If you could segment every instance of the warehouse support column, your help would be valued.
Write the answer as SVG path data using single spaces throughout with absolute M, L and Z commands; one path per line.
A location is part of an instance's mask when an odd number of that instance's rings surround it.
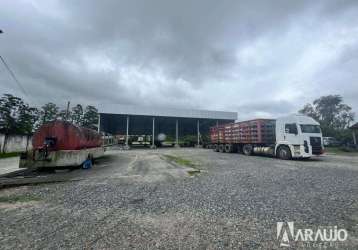
M 352 132 L 353 136 L 353 139 L 354 145 L 358 146 L 357 145 L 357 140 L 356 136 L 356 132 L 353 128 Z
M 151 148 L 154 149 L 156 148 L 155 143 L 155 117 L 153 117 L 152 120 L 152 143 Z
M 128 149 L 129 145 L 128 146 L 129 138 L 129 117 L 127 114 L 126 123 L 126 138 L 125 145 Z
M 176 119 L 176 135 L 175 146 L 178 147 L 179 147 L 179 140 L 178 142 L 179 134 L 178 119 Z

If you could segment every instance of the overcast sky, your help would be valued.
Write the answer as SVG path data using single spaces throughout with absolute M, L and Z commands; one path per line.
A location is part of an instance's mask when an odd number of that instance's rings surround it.
M 0 11 L 0 27 L 4 32 L 0 37 L 0 54 L 6 59 L 27 92 L 31 103 L 40 104 L 51 101 L 64 106 L 68 99 L 73 103 L 114 103 L 193 108 L 234 111 L 239 111 L 239 118 L 272 117 L 295 112 L 305 104 L 322 95 L 339 94 L 358 112 L 358 1 L 242 1 L 192 0 L 184 1 L 152 0 L 102 1 L 2 0 Z M 26 98 L 1 64 L 0 67 L 0 94 L 9 93 Z

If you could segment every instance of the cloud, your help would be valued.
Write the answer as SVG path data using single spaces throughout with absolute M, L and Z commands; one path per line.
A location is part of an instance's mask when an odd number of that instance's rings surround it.
M 306 103 L 324 94 L 341 94 L 349 105 L 358 109 L 356 74 L 358 39 L 358 4 L 354 1 L 176 1 L 157 0 L 153 1 L 130 0 L 126 1 L 51 1 L 24 0 L 20 1 L 4 1 L 0 10 L 0 27 L 4 32 L 0 37 L 0 52 L 15 72 L 29 94 L 29 102 L 39 105 L 50 100 L 64 106 L 68 99 L 73 103 L 116 103 L 226 110 L 238 111 L 244 117 L 262 116 L 269 117 L 295 112 Z M 4 69 L 0 67 L 0 92 L 24 96 Z

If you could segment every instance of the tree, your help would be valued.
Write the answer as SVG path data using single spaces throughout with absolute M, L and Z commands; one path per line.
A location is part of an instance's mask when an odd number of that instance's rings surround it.
M 93 106 L 87 106 L 84 111 L 81 104 L 77 104 L 67 116 L 66 110 L 59 111 L 59 107 L 55 104 L 50 102 L 42 106 L 40 110 L 36 109 L 35 107 L 31 107 L 21 99 L 10 94 L 6 94 L 0 98 L 0 132 L 7 134 L 29 134 L 33 133 L 35 128 L 37 128 L 43 124 L 57 119 L 73 121 L 72 122 L 77 125 L 93 129 L 97 129 L 98 119 L 98 110 Z
M 299 112 L 306 115 L 311 117 L 318 121 L 319 119 L 319 118 L 318 114 L 317 114 L 315 109 L 312 104 L 306 104 Z
M 2 133 L 9 134 L 31 134 L 34 128 L 34 124 L 38 117 L 38 113 L 36 108 L 31 107 L 27 104 L 25 104 L 21 98 L 14 96 L 10 94 L 5 94 L 0 100 L 0 129 Z
M 329 95 L 327 96 L 323 96 L 315 100 L 314 100 L 313 104 L 306 104 L 299 112 L 303 114 L 307 115 L 315 119 L 320 123 L 324 136 L 328 136 L 341 137 L 341 135 L 346 133 L 346 128 L 350 127 L 350 123 L 354 121 L 354 114 L 351 107 L 343 103 L 343 98 L 339 95 Z
M 343 129 L 347 128 L 354 119 L 354 113 L 350 111 L 353 109 L 349 106 L 343 103 L 343 98 L 339 95 L 330 95 L 326 96 L 323 96 L 313 102 L 313 105 L 309 104 L 306 104 L 303 109 L 298 112 L 308 115 L 312 117 L 320 122 L 322 126 L 331 128 L 336 129 Z
M 59 119 L 63 121 L 68 121 L 69 119 L 70 113 L 68 116 L 67 111 L 68 110 L 63 109 L 59 111 L 58 114 L 57 119 Z
M 19 111 L 21 104 L 22 100 L 20 98 L 13 96 L 10 94 L 5 94 L 0 100 L 0 124 L 2 132 L 6 134 L 10 133 L 14 133 L 17 129 L 17 123 L 19 115 Z
M 39 113 L 37 109 L 33 107 L 31 107 L 27 104 L 26 104 L 20 109 L 19 119 L 18 123 L 19 123 L 18 133 L 22 134 L 26 134 L 28 135 L 33 133 L 35 128 L 35 126 L 34 124 L 38 121 L 39 115 Z
M 55 120 L 59 117 L 59 109 L 56 104 L 50 102 L 46 104 L 41 107 L 40 116 L 40 125 Z
M 93 106 L 90 105 L 85 108 L 85 109 L 83 117 L 83 121 L 82 126 L 85 127 L 92 129 L 97 129 L 98 123 L 98 110 Z
M 84 117 L 84 114 L 83 109 L 81 104 L 77 104 L 76 106 L 72 108 L 71 117 L 71 122 L 79 126 L 82 126 Z

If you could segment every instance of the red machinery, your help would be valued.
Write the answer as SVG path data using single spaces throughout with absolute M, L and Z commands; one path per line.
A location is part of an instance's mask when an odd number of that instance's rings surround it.
M 35 133 L 32 140 L 33 148 L 36 149 L 43 148 L 46 144 L 50 144 L 51 150 L 76 150 L 88 148 L 100 147 L 102 144 L 102 139 L 100 135 L 95 131 L 90 129 L 85 128 L 76 126 L 71 123 L 64 121 L 55 121 L 42 125 Z
M 43 125 L 34 133 L 32 141 L 33 149 L 21 155 L 19 164 L 20 168 L 37 168 L 60 167 L 67 167 L 84 165 L 84 163 L 103 156 L 104 152 L 103 141 L 100 134 L 93 130 L 76 126 L 71 123 L 64 121 L 54 121 Z

